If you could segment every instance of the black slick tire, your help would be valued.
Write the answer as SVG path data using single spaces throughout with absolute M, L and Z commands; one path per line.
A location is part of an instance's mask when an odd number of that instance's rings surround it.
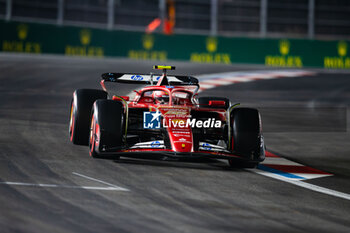
M 89 142 L 90 155 L 95 158 L 102 158 L 109 157 L 103 155 L 103 151 L 104 152 L 110 148 L 115 148 L 123 146 L 124 126 L 124 110 L 122 102 L 118 101 L 110 100 L 97 100 L 94 104 L 92 110 L 90 128 L 91 128 Z M 116 158 L 117 156 L 112 157 Z
M 228 161 L 231 167 L 235 167 L 239 166 L 242 167 L 253 168 L 257 166 L 259 161 L 262 161 L 265 157 L 264 144 L 263 146 L 260 114 L 258 110 L 253 108 L 236 108 L 232 110 L 230 119 L 231 129 L 231 146 L 230 150 L 237 155 L 241 157 L 241 161 L 232 159 Z
M 74 91 L 73 96 L 71 103 L 70 109 L 70 113 L 69 132 L 70 140 L 73 144 L 80 145 L 88 145 L 89 139 L 91 110 L 94 102 L 99 99 L 107 99 L 107 92 L 101 90 L 89 89 L 78 89 Z

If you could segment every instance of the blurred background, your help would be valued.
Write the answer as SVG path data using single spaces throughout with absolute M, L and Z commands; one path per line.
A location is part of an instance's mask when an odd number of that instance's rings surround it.
M 164 29 L 167 20 L 170 24 L 174 33 L 239 36 L 266 37 L 284 37 L 319 38 L 348 38 L 350 34 L 350 1 L 345 0 L 222 0 L 90 0 L 0 0 L 0 16 L 7 20 L 43 22 L 62 25 L 81 25 L 112 29 L 122 29 L 134 31 L 144 31 L 147 26 L 156 19 L 160 19 Z
M 275 67 L 316 67 L 342 69 L 350 69 L 350 60 L 347 40 L 350 36 L 350 1 L 344 0 L 182 0 L 0 0 L 0 36 L 1 50 L 5 52 L 40 53 L 62 54 L 72 56 L 91 56 L 102 57 L 106 56 L 125 57 L 142 60 L 178 60 L 202 63 L 217 63 L 230 64 L 234 63 L 257 64 Z

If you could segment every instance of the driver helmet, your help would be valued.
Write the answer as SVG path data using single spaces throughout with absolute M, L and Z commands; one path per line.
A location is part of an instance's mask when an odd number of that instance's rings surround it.
M 153 97 L 156 102 L 157 103 L 161 104 L 165 104 L 169 102 L 169 94 L 167 92 L 163 91 L 154 91 L 153 93 Z

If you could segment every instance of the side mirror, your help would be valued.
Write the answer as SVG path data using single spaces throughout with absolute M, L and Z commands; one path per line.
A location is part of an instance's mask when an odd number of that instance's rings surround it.
M 210 100 L 209 102 L 209 106 L 218 107 L 225 107 L 225 101 L 214 100 Z
M 119 97 L 114 95 L 112 98 L 112 100 L 117 100 L 121 101 L 121 97 L 122 98 L 126 101 L 129 101 L 130 97 L 129 99 L 129 96 L 121 96 Z

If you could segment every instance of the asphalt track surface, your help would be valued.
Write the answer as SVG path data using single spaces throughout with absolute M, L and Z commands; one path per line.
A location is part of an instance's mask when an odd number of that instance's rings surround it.
M 154 62 L 141 62 L 119 59 L 97 59 L 15 55 L 0 54 L 0 232 L 214 232 L 350 232 L 350 201 L 310 190 L 241 169 L 229 169 L 224 162 L 183 162 L 133 159 L 123 158 L 119 161 L 91 159 L 87 147 L 73 146 L 68 140 L 68 128 L 69 106 L 72 93 L 76 88 L 98 88 L 99 75 L 104 72 L 150 72 Z M 222 95 L 247 106 L 270 107 L 340 106 L 349 108 L 350 100 L 350 78 L 348 74 L 321 72 L 314 77 L 302 77 L 249 82 L 209 90 L 202 95 Z M 270 150 L 294 161 L 335 174 L 330 177 L 310 180 L 306 182 L 350 194 L 350 151 L 349 128 L 342 132 L 275 132 L 265 132 L 265 140 Z M 248 66 L 203 65 L 175 62 L 178 74 L 199 74 L 254 69 Z

